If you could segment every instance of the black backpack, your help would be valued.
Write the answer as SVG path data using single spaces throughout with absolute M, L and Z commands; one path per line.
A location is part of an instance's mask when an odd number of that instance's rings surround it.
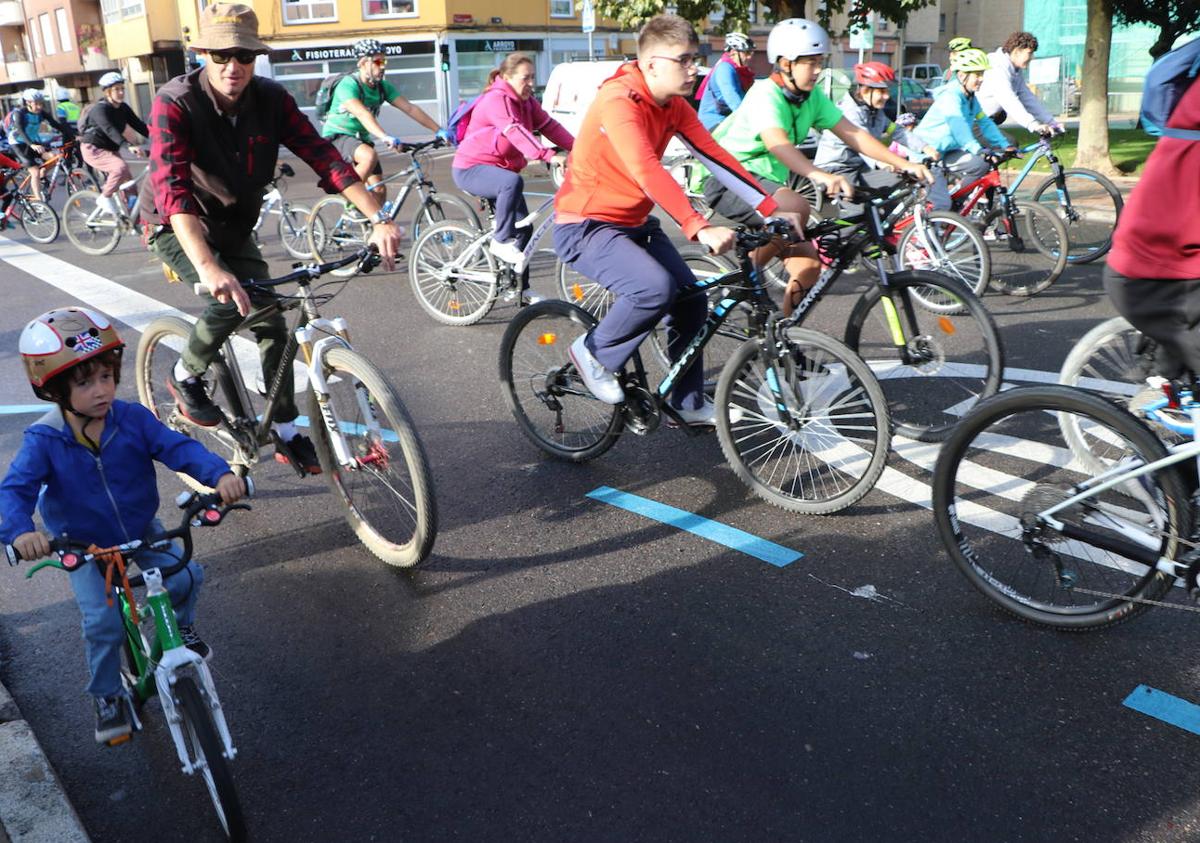
M 316 94 L 315 101 L 315 113 L 318 121 L 324 121 L 329 111 L 336 86 L 346 77 L 355 75 L 353 71 L 330 74 L 322 82 Z M 361 95 L 361 82 L 356 79 L 357 84 Z

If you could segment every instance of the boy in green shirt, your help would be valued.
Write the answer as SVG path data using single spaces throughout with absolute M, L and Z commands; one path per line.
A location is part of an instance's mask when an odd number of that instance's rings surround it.
M 717 127 L 712 136 L 758 179 L 764 191 L 773 197 L 781 210 L 799 212 L 806 220 L 810 211 L 806 199 L 786 187 L 791 172 L 808 178 L 832 197 L 853 195 L 853 188 L 844 177 L 818 170 L 796 146 L 806 138 L 810 129 L 830 130 L 852 148 L 897 170 L 906 170 L 928 182 L 933 180 L 925 167 L 896 156 L 870 134 L 844 118 L 838 108 L 815 85 L 829 49 L 828 35 L 819 25 L 805 19 L 793 18 L 778 22 L 768 37 L 767 52 L 776 69 L 769 77 L 753 84 L 738 108 Z M 789 315 L 819 276 L 820 265 L 815 248 L 810 242 L 784 247 L 783 255 L 789 278 L 784 304 L 784 315 Z M 713 178 L 704 184 L 704 197 L 718 213 L 741 224 L 758 223 L 756 211 Z M 754 257 L 759 266 L 779 254 L 780 247 L 772 244 L 757 251 Z

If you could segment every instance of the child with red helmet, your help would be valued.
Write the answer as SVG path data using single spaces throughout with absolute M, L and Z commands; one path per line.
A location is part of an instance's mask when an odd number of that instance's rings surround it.
M 222 460 L 194 440 L 164 426 L 147 408 L 115 399 L 124 344 L 109 320 L 96 311 L 70 307 L 50 311 L 27 323 L 20 336 L 19 351 L 35 395 L 55 405 L 25 431 L 24 440 L 0 486 L 0 540 L 15 547 L 21 558 L 35 560 L 51 553 L 47 535 L 37 531 L 32 516 L 37 506 L 46 532 L 105 547 L 158 535 L 164 530 L 156 517 L 159 502 L 154 463 L 159 462 L 216 489 L 227 504 L 245 495 L 245 482 Z M 86 689 L 95 699 L 97 742 L 107 743 L 131 732 L 131 721 L 120 675 L 120 653 L 125 634 L 116 606 L 110 605 L 103 575 L 96 565 L 83 565 L 69 576 L 80 609 L 91 679 Z M 207 660 L 212 650 L 196 635 L 192 625 L 203 571 L 195 561 L 166 580 L 185 644 Z M 164 551 L 162 565 L 174 563 L 177 559 Z M 152 566 L 152 554 L 146 552 L 139 561 Z

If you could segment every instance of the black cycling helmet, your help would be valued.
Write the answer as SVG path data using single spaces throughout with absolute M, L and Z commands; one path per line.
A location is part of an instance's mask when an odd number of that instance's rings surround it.
M 352 47 L 356 60 L 360 60 L 372 56 L 385 54 L 385 50 L 382 44 L 379 40 L 371 38 L 365 38 L 355 42 Z

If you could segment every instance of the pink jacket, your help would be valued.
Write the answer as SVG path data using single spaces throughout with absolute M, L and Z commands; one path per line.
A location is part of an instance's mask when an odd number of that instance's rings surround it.
M 455 155 L 452 166 L 459 170 L 482 164 L 518 172 L 532 159 L 549 161 L 555 151 L 544 146 L 532 133 L 538 130 L 552 143 L 567 150 L 573 148 L 574 138 L 564 127 L 548 115 L 536 99 L 522 100 L 504 79 L 498 77 L 484 93 L 471 111 L 467 132 Z

